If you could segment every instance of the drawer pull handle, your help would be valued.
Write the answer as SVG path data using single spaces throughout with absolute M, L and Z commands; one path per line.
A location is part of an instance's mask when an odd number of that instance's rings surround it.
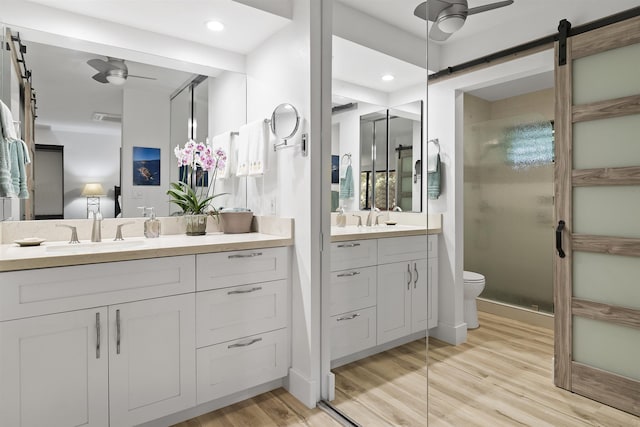
M 260 341 L 262 341 L 262 338 L 255 338 L 248 342 L 244 343 L 238 343 L 232 344 L 228 346 L 229 349 L 234 348 L 241 347 L 245 347 L 251 345 Z
M 229 255 L 228 257 L 229 259 L 242 258 L 250 258 L 260 256 L 262 256 L 262 252 L 252 252 L 254 253 L 246 254 L 237 254 Z
M 254 288 L 241 290 L 236 290 L 227 292 L 228 295 L 237 294 L 244 294 L 253 292 L 257 291 L 262 290 L 262 287 L 252 287 Z
M 338 277 L 350 277 L 355 276 L 360 274 L 360 272 L 358 271 L 354 271 L 346 273 L 341 273 L 336 276 Z
M 120 354 L 121 333 L 120 310 L 116 310 L 116 354 Z
M 346 316 L 335 319 L 338 321 L 351 320 L 356 318 L 360 316 L 360 313 L 356 313 L 349 316 Z
M 410 264 L 407 264 L 407 271 L 409 275 L 409 279 L 407 285 L 407 290 L 410 290 L 410 285 L 412 281 L 412 273 L 410 268 Z
M 101 339 L 100 318 L 100 312 L 96 313 L 96 336 L 97 340 L 96 347 L 96 359 L 100 359 L 100 343 Z
M 341 248 L 349 248 L 356 247 L 360 246 L 360 243 L 349 243 L 345 244 L 340 244 L 336 247 Z

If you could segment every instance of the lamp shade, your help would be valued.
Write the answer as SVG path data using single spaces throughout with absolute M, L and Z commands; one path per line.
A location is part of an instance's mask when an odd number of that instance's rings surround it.
M 95 197 L 105 196 L 105 193 L 103 188 L 101 184 L 99 183 L 86 183 L 80 196 Z

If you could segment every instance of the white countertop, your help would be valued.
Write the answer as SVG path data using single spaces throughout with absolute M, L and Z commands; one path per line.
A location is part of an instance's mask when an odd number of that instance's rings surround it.
M 123 241 L 104 240 L 99 243 L 92 243 L 84 240 L 78 245 L 58 241 L 54 242 L 46 241 L 38 246 L 22 247 L 14 243 L 0 245 L 0 271 L 8 271 L 87 264 L 197 254 L 204 253 L 254 249 L 293 245 L 292 237 L 259 233 L 225 234 L 217 231 L 203 236 L 169 235 L 163 235 L 158 238 L 130 237 Z
M 441 233 L 441 228 L 429 228 L 425 226 L 415 225 L 385 225 L 369 226 L 371 227 L 363 226 L 359 227 L 351 225 L 344 227 L 331 226 L 331 242 L 338 242 L 352 240 L 375 239 L 381 238 L 398 237 L 433 234 Z

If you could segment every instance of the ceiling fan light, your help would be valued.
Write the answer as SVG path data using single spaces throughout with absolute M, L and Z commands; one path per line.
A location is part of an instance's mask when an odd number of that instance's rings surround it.
M 443 15 L 438 19 L 437 24 L 439 29 L 443 32 L 450 34 L 454 33 L 460 29 L 463 25 L 465 21 L 465 17 L 463 15 L 455 14 L 448 15 Z
M 118 86 L 123 85 L 126 81 L 126 76 L 123 70 L 111 70 L 106 76 L 106 80 L 110 83 Z

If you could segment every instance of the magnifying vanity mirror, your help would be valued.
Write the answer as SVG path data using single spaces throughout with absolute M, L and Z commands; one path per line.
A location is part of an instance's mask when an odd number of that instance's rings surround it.
M 292 104 L 284 103 L 277 106 L 272 113 L 270 125 L 271 127 L 271 131 L 279 138 L 285 140 L 292 138 L 296 133 L 300 123 L 300 118 L 297 110 Z

